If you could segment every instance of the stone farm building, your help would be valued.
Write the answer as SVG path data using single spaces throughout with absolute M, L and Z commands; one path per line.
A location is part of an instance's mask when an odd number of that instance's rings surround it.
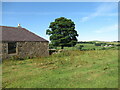
M 6 59 L 12 57 L 24 58 L 31 57 L 41 57 L 48 56 L 49 54 L 48 48 L 49 48 L 48 46 L 49 42 L 43 38 L 35 34 L 24 28 L 23 29 L 20 25 L 17 27 L 12 27 L 4 26 L 0 26 L 0 32 L 2 32 L 2 42 L 0 42 L 0 47 L 3 49 L 0 49 L 0 54 L 2 57 L 2 59 Z

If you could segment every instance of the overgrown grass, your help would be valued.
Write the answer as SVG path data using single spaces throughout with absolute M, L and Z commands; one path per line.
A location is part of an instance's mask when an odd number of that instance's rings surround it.
M 117 88 L 118 86 L 118 50 L 104 50 L 86 51 L 72 50 L 67 50 L 61 53 L 52 55 L 48 57 L 42 58 L 38 58 L 22 60 L 23 61 L 11 60 L 7 60 L 3 61 L 3 79 L 2 83 L 4 88 Z

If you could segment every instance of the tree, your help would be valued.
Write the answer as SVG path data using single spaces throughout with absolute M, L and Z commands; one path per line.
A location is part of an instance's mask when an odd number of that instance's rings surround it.
M 60 17 L 60 18 L 55 19 L 55 21 L 50 23 L 49 27 L 50 28 L 46 30 L 46 34 L 49 35 L 50 35 L 50 40 L 53 46 L 61 46 L 61 50 L 62 49 L 67 46 L 68 47 L 76 45 L 77 41 L 77 38 L 75 37 L 78 37 L 77 31 L 75 30 L 75 26 L 74 22 L 70 19 L 68 19 L 64 17 Z

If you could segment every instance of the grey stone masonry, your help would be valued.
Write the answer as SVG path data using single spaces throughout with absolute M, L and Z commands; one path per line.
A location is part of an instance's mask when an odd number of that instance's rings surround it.
M 0 56 L 2 56 L 2 59 L 9 59 L 11 57 L 15 56 L 20 58 L 33 57 L 45 57 L 49 55 L 49 50 L 48 52 L 49 46 L 48 44 L 50 43 L 46 41 L 47 42 L 42 42 L 36 41 L 32 42 L 34 41 L 24 41 L 26 42 L 23 41 L 21 42 L 16 42 L 16 53 L 12 54 L 8 54 L 8 42 L 4 42 L 0 43 L 0 46 L 2 46 L 2 48 L 0 52 Z

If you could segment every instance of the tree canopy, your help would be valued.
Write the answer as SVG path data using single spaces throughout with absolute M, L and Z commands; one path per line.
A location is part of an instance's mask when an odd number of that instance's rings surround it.
M 61 46 L 62 49 L 67 46 L 72 46 L 76 45 L 77 41 L 77 39 L 78 35 L 76 29 L 75 31 L 75 26 L 74 22 L 70 19 L 68 19 L 64 17 L 60 17 L 60 18 L 55 19 L 55 21 L 50 23 L 49 27 L 50 28 L 46 30 L 46 34 L 49 35 L 50 35 L 50 40 L 53 46 Z

